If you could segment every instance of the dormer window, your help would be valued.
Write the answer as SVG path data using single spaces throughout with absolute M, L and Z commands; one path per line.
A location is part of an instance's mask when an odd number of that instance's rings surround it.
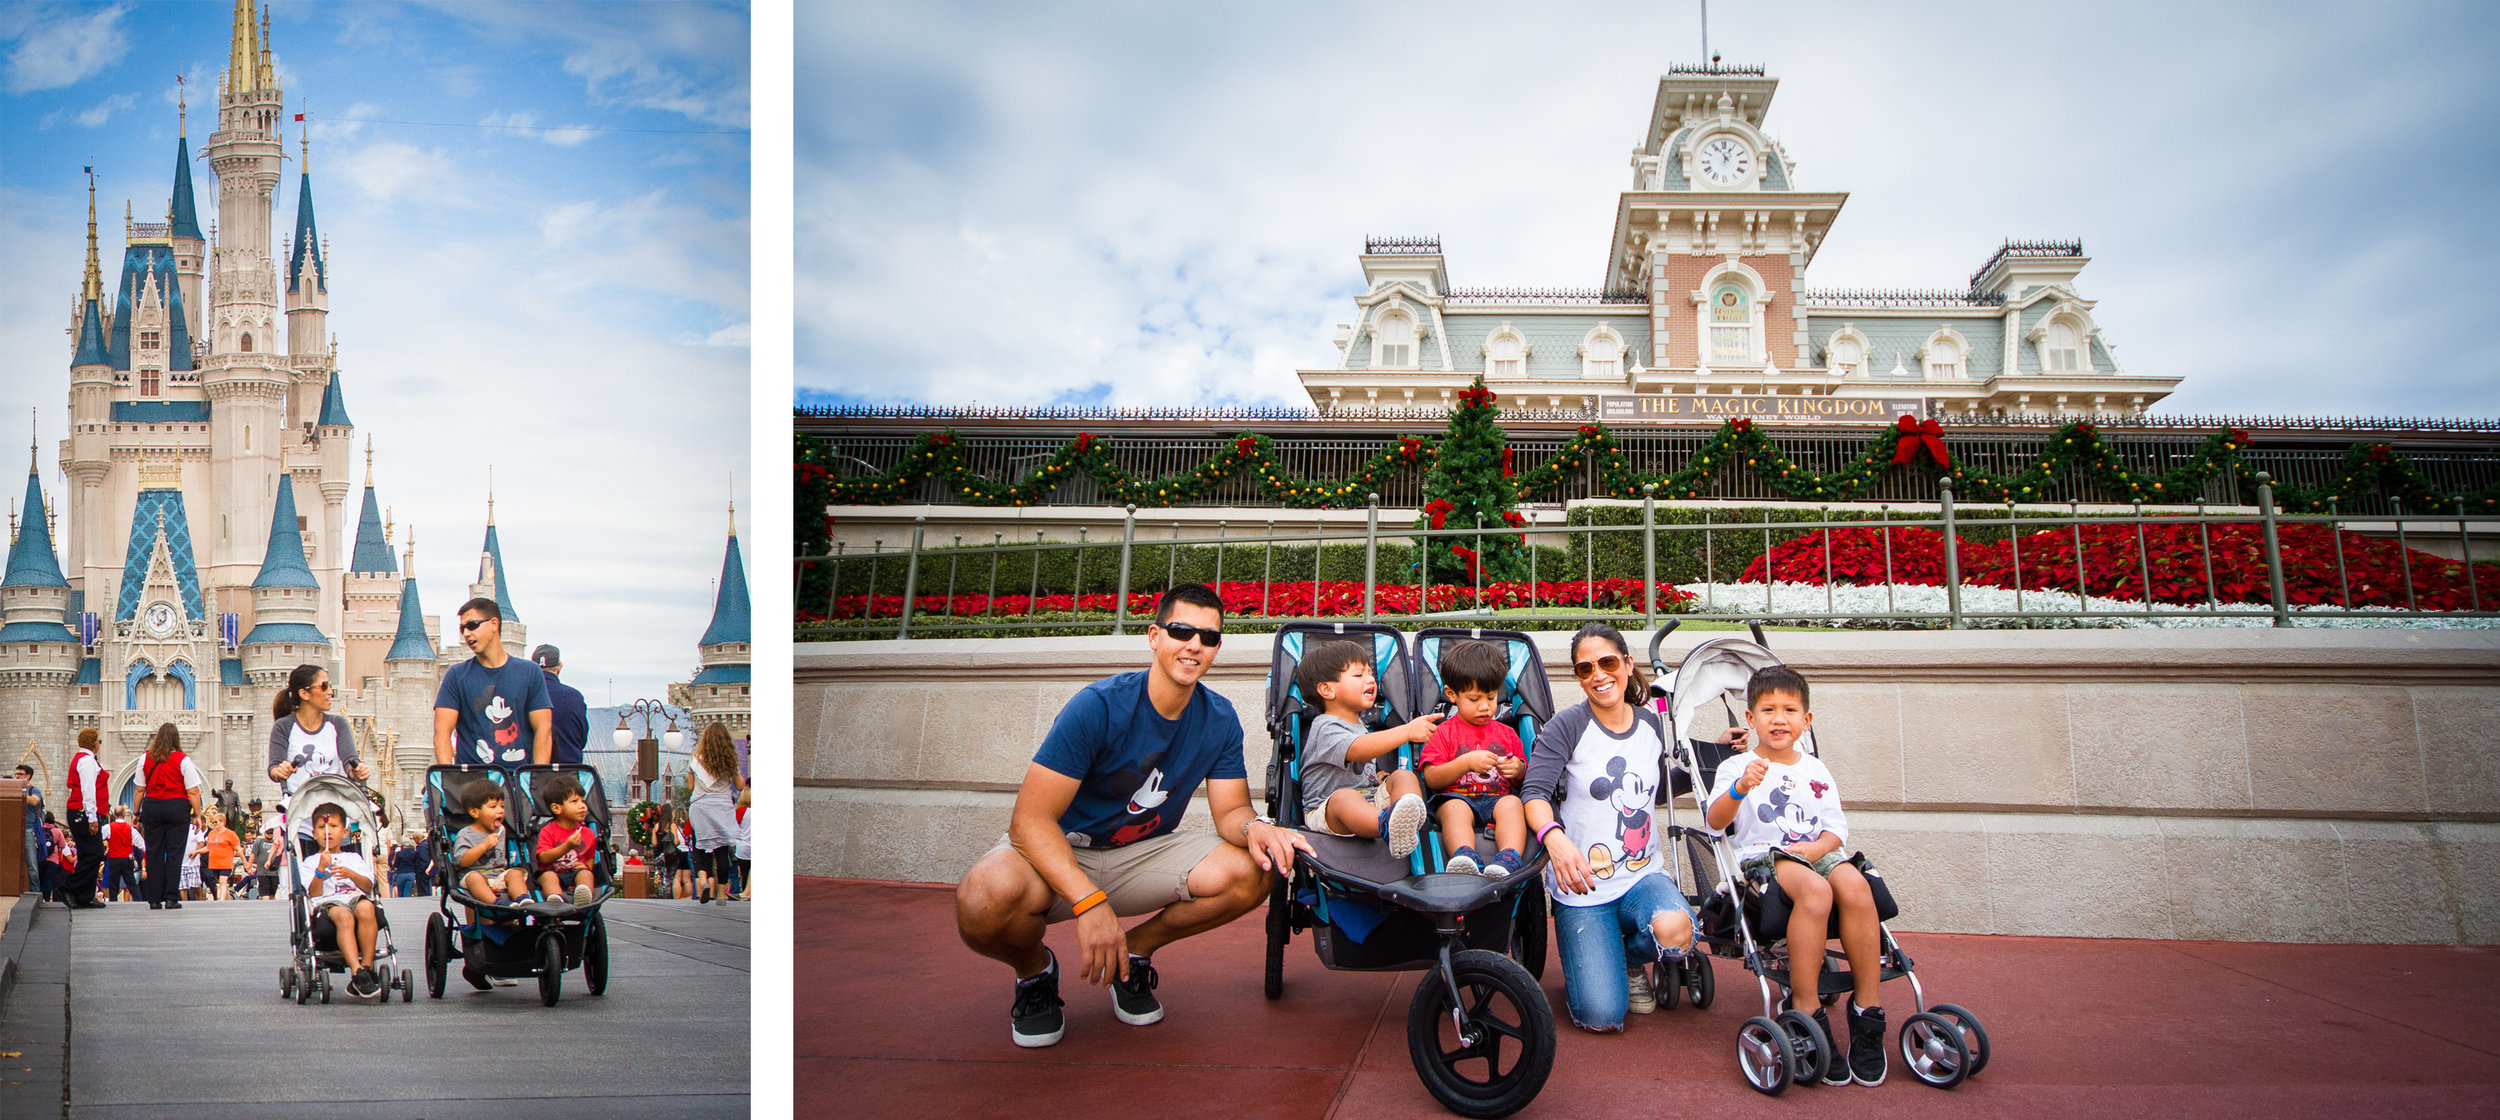
M 1852 326 L 1846 325 L 1830 338 L 1826 347 L 1826 366 L 1831 375 L 1841 377 L 1862 376 L 1866 371 L 1867 339 Z
M 1488 376 L 1495 379 L 1518 379 L 1524 377 L 1524 363 L 1528 348 L 1523 337 L 1509 323 L 1503 323 L 1488 340 L 1485 347 Z
M 1416 369 L 1416 342 L 1417 334 L 1415 320 L 1402 310 L 1392 310 L 1383 314 L 1375 327 L 1376 347 L 1375 368 L 1394 369 Z
M 1924 377 L 1931 380 L 1961 378 L 1968 349 L 1966 340 L 1949 326 L 1938 330 L 1920 350 Z
M 2075 372 L 2081 369 L 2080 356 L 2081 334 L 2071 321 L 2060 319 L 2051 323 L 2046 338 L 2047 369 L 2051 372 Z
M 1579 348 L 1583 363 L 1582 376 L 1586 378 L 1618 379 L 1622 377 L 1624 342 L 1620 335 L 1609 326 L 1601 323 L 1585 336 Z

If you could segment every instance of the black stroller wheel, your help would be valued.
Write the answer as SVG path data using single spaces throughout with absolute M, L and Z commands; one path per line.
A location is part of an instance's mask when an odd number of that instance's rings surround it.
M 1281 997 L 1283 984 L 1283 960 L 1290 929 L 1290 913 L 1291 879 L 1289 874 L 1280 874 L 1270 894 L 1265 922 L 1266 936 L 1264 979 L 1264 996 L 1271 1001 Z
M 294 996 L 296 1003 L 300 1006 L 308 1002 L 312 994 L 315 983 L 313 968 L 308 964 L 301 964 L 296 967 L 296 976 L 294 984 Z
M 1833 1063 L 1832 1044 L 1819 1025 L 1807 1014 L 1797 1009 L 1782 1011 L 1777 1020 L 1790 1036 L 1792 1055 L 1792 1083 L 1810 1085 L 1821 1084 Z
M 1953 1021 L 1932 1012 L 1921 1012 L 1913 1015 L 1903 1022 L 1898 1034 L 1898 1046 L 1905 1065 L 1916 1078 L 1928 1085 L 1942 1089 L 1954 1088 L 1971 1073 L 1972 1056 L 1962 1031 Z
M 430 998 L 440 999 L 446 986 L 451 937 L 445 917 L 439 912 L 429 916 L 425 933 L 425 974 Z
M 1527 887 L 1523 892 L 1513 930 L 1512 954 L 1533 977 L 1541 980 L 1544 974 L 1549 937 L 1548 906 L 1542 883 Z
M 281 1000 L 292 999 L 294 992 L 295 970 L 292 965 L 281 966 L 279 971 L 280 981 Z
M 540 938 L 538 944 L 538 980 L 541 1000 L 547 1006 L 554 1006 L 560 1001 L 562 978 L 564 971 L 564 952 L 561 936 L 550 934 Z
M 412 969 L 402 968 L 399 972 L 399 981 L 397 985 L 400 989 L 403 1004 L 412 1002 L 416 984 L 416 980 Z M 383 999 L 387 1003 L 387 993 Z
M 1774 1020 L 1762 1017 L 1748 1018 L 1740 1028 L 1737 1040 L 1737 1055 L 1741 1073 L 1753 1089 L 1767 1095 L 1779 1095 L 1789 1086 L 1795 1058 L 1788 1033 Z
M 1672 1011 L 1676 1009 L 1683 994 L 1686 983 L 1681 962 L 1661 961 L 1654 966 L 1653 994 L 1659 1010 Z
M 594 915 L 586 925 L 582 955 L 582 969 L 589 994 L 596 996 L 604 994 L 608 976 L 608 942 L 603 918 Z
M 1555 1050 L 1555 1019 L 1542 989 L 1524 967 L 1504 956 L 1485 950 L 1465 950 L 1451 957 L 1454 976 L 1446 981 L 1436 968 L 1421 975 L 1410 1009 L 1408 1031 L 1410 1057 L 1425 1087 L 1443 1106 L 1465 1117 L 1482 1118 L 1508 1116 L 1534 1101 L 1550 1074 Z M 1455 984 L 1467 1028 L 1463 1035 L 1453 1016 L 1451 979 Z
M 1695 1010 L 1705 1010 L 1710 1007 L 1715 997 L 1715 984 L 1710 957 L 1698 947 L 1687 953 L 1684 960 L 1689 1000 Z
M 334 991 L 334 986 L 330 978 L 330 974 L 326 970 L 315 973 L 315 983 L 318 989 L 320 1002 L 325 1005 L 331 1004 Z
M 1933 1013 L 1953 1021 L 1961 1031 L 1970 1055 L 1969 1068 L 1964 1078 L 1977 1076 L 1988 1064 L 1990 1049 L 1988 1035 L 1976 1015 L 1956 1004 L 1938 1004 L 1931 1009 Z

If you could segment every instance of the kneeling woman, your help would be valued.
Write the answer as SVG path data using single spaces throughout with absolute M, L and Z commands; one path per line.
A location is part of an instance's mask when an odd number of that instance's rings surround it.
M 1572 667 L 1587 700 L 1557 714 L 1540 732 L 1530 753 L 1522 794 L 1531 833 L 1549 855 L 1547 883 L 1554 905 L 1555 939 L 1566 979 L 1566 1001 L 1574 1024 L 1595 1032 L 1619 1031 L 1627 1012 L 1647 1014 L 1657 1009 L 1650 966 L 1679 958 L 1692 947 L 1692 913 L 1663 856 L 1662 833 L 1652 815 L 1661 781 L 1664 721 L 1645 705 L 1647 688 L 1619 631 L 1593 622 L 1575 633 L 1571 647 Z

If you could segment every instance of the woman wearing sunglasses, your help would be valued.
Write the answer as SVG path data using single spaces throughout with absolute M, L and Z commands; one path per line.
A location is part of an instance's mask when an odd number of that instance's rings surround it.
M 1573 636 L 1570 659 L 1586 701 L 1556 714 L 1540 732 L 1531 751 L 1522 792 L 1530 833 L 1548 854 L 1547 886 L 1554 903 L 1555 940 L 1565 973 L 1567 1006 L 1574 1024 L 1593 1032 L 1620 1031 L 1627 1012 L 1646 1014 L 1657 1009 L 1650 966 L 1679 958 L 1691 948 L 1692 914 L 1663 857 L 1662 832 L 1651 815 L 1660 788 L 1664 724 L 1646 704 L 1647 690 L 1623 636 L 1611 626 L 1591 622 Z

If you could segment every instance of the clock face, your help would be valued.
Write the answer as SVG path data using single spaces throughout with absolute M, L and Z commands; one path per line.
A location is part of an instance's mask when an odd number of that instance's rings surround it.
M 150 632 L 160 637 L 172 631 L 175 621 L 175 612 L 169 604 L 160 602 L 149 605 L 145 613 L 145 623 Z
M 1718 185 L 1731 185 L 1744 179 L 1752 169 L 1753 153 L 1744 142 L 1732 136 L 1722 135 L 1712 138 L 1702 145 L 1697 154 L 1698 169 L 1702 179 Z

